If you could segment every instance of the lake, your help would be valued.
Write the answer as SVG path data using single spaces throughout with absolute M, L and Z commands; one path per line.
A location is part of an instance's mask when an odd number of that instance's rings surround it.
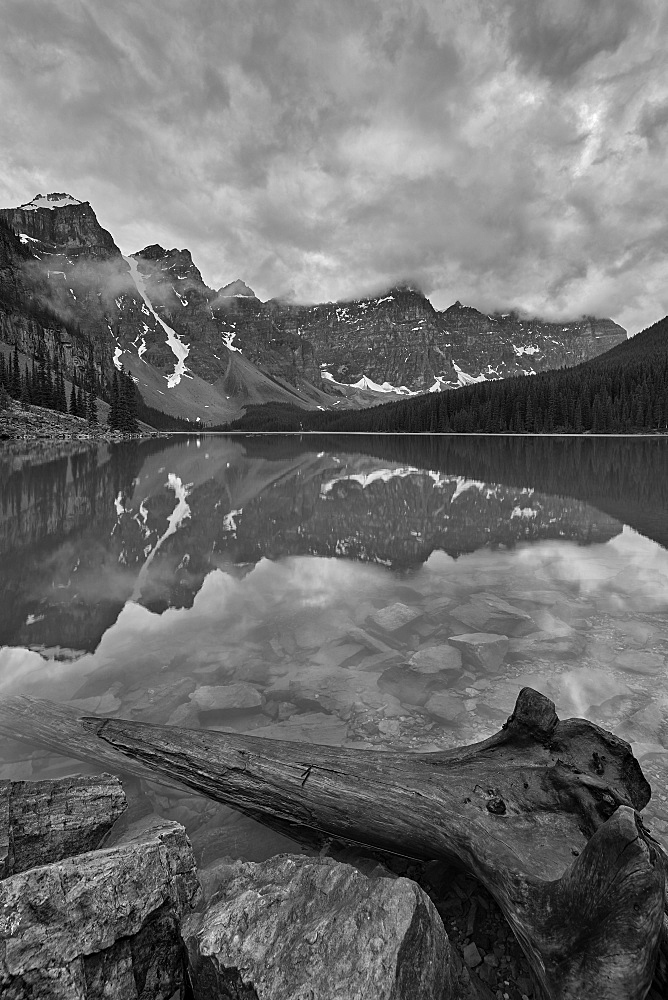
M 559 717 L 584 716 L 630 741 L 654 792 L 644 820 L 658 838 L 668 843 L 668 441 L 662 439 L 362 436 L 200 436 L 176 436 L 117 445 L 77 442 L 5 447 L 0 453 L 0 697 L 22 693 L 70 704 L 82 713 L 370 749 L 435 750 L 484 739 L 502 727 L 522 686 L 529 685 L 554 699 Z M 128 777 L 131 819 L 151 811 L 185 823 L 201 865 L 225 853 L 256 861 L 299 846 L 230 809 L 184 790 Z M 36 779 L 95 769 L 25 742 L 1 737 L 0 777 Z

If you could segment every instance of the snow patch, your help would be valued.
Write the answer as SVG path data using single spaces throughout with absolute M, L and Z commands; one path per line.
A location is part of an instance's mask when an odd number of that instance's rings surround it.
M 519 518 L 532 519 L 537 516 L 537 510 L 528 507 L 522 508 L 515 506 L 510 515 L 511 518 Z
M 114 352 L 113 363 L 117 370 L 121 371 L 123 366 L 119 360 L 123 352 L 121 348 L 117 345 Z
M 472 376 L 466 373 L 453 361 L 453 366 L 457 374 L 458 383 L 463 386 L 482 382 L 487 380 L 486 376 L 482 373 L 477 376 Z
M 189 345 L 184 344 L 174 330 L 161 319 L 155 311 L 146 292 L 145 281 L 139 270 L 138 263 L 133 257 L 123 257 L 129 266 L 131 274 L 138 291 L 144 302 L 149 314 L 153 316 L 167 334 L 166 342 L 177 359 L 173 373 L 169 376 L 165 376 L 168 388 L 172 388 L 180 382 L 182 376 L 187 375 L 187 369 L 185 361 L 189 353 Z
M 457 477 L 456 481 L 457 485 L 455 491 L 450 499 L 451 503 L 463 493 L 473 488 L 483 491 L 485 488 L 485 483 L 478 481 L 468 479 L 464 477 Z
M 382 468 L 369 473 L 361 473 L 338 476 L 322 484 L 320 488 L 320 495 L 325 496 L 332 490 L 336 483 L 346 481 L 353 481 L 358 483 L 364 488 L 378 481 L 387 482 L 396 478 L 404 478 L 415 475 L 429 477 L 434 481 L 434 485 L 439 487 L 452 480 L 435 471 L 421 469 L 414 467 L 399 467 L 395 468 Z
M 156 543 L 143 565 L 138 575 L 131 599 L 136 602 L 139 598 L 147 576 L 150 565 L 160 548 L 169 536 L 174 535 L 185 519 L 190 517 L 191 511 L 186 499 L 189 493 L 189 487 L 184 485 L 181 479 L 171 472 L 165 486 L 175 492 L 176 504 L 168 519 L 168 527 Z
M 231 351 L 235 352 L 242 353 L 240 348 L 234 346 L 233 342 L 236 335 L 235 331 L 233 330 L 227 333 L 223 332 L 221 334 L 223 342 L 226 348 Z
M 233 532 L 237 532 L 237 526 L 235 518 L 243 513 L 243 507 L 238 509 L 232 510 L 225 515 L 223 519 L 223 530 Z
M 28 242 L 39 243 L 39 240 L 28 235 L 23 233 L 19 233 L 19 239 L 22 244 L 27 244 Z
M 45 195 L 38 194 L 29 202 L 18 207 L 25 211 L 36 211 L 37 209 L 44 208 L 50 209 L 59 208 L 69 205 L 82 205 L 82 202 L 68 194 L 53 193 Z

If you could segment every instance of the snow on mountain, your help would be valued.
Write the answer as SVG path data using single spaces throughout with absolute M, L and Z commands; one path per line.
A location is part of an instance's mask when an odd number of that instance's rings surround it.
M 184 344 L 174 330 L 165 323 L 155 311 L 147 294 L 144 277 L 140 273 L 137 260 L 133 257 L 123 257 L 130 268 L 131 275 L 139 293 L 143 300 L 149 312 L 161 326 L 167 335 L 167 343 L 177 359 L 173 373 L 169 376 L 165 376 L 167 380 L 167 387 L 172 388 L 180 382 L 182 376 L 187 376 L 188 370 L 185 361 L 189 353 L 189 345 Z
M 391 393 L 410 396 L 420 394 L 417 392 L 412 391 L 405 386 L 395 386 L 387 381 L 381 384 L 376 383 L 364 374 L 357 382 L 349 383 L 337 382 L 329 371 L 322 370 L 320 374 L 322 379 L 345 388 L 365 390 L 381 393 Z
M 60 208 L 70 205 L 81 205 L 85 203 L 66 193 L 50 193 L 45 195 L 38 194 L 30 201 L 18 207 L 25 211 L 35 211 L 41 208 L 51 209 Z

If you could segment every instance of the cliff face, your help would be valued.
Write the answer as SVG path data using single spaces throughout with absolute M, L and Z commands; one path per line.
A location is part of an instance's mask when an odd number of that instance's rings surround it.
M 625 340 L 625 331 L 610 320 L 589 318 L 565 324 L 523 319 L 514 314 L 487 315 L 458 303 L 439 313 L 419 290 L 403 285 L 373 298 L 308 306 L 273 300 L 262 303 L 240 278 L 216 291 L 206 285 L 188 250 L 151 245 L 124 259 L 109 232 L 100 225 L 91 206 L 66 194 L 40 195 L 19 208 L 0 209 L 0 336 L 7 345 L 17 343 L 29 358 L 43 343 L 69 376 L 86 366 L 91 343 L 99 372 L 111 377 L 114 365 L 131 371 L 147 403 L 167 412 L 208 422 L 233 418 L 246 403 L 280 401 L 308 407 L 373 405 L 387 396 L 455 388 L 470 382 L 526 374 L 587 360 Z
M 90 257 L 103 259 L 121 255 L 110 233 L 101 227 L 89 202 L 81 202 L 66 194 L 53 194 L 48 196 L 37 195 L 33 201 L 17 208 L 0 209 L 0 217 L 16 232 L 27 238 L 26 242 L 36 241 L 58 253 L 66 253 L 72 257 Z

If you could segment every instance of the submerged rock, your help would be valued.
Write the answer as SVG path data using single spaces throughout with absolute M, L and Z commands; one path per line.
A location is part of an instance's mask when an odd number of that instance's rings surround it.
M 336 716 L 317 712 L 290 715 L 285 721 L 267 725 L 255 731 L 254 735 L 276 739 L 334 746 L 341 746 L 347 736 L 347 725 Z
M 449 637 L 449 642 L 461 650 L 466 661 L 483 669 L 494 670 L 501 665 L 509 648 L 509 641 L 506 635 L 487 633 L 471 633 Z
M 188 948 L 195 1000 L 224 996 L 277 1000 L 441 1000 L 454 997 L 450 944 L 437 910 L 423 891 L 410 879 L 367 878 L 354 867 L 330 859 L 282 855 L 261 864 L 237 862 L 217 868 L 217 888 L 207 909 L 185 918 L 182 931 Z
M 89 776 L 77 775 L 57 780 L 31 781 L 0 781 L 0 879 L 26 870 L 96 849 L 126 807 L 125 794 L 118 778 L 108 774 Z
M 4 1000 L 97 1000 L 182 1000 L 185 996 L 184 954 L 178 919 L 196 902 L 200 891 L 192 850 L 181 825 L 169 822 L 140 831 L 134 838 L 109 849 L 90 852 L 11 876 L 0 883 L 0 992 Z
M 485 593 L 472 595 L 470 602 L 450 610 L 451 616 L 467 625 L 476 632 L 493 633 L 515 637 L 525 635 L 536 630 L 536 626 L 530 615 L 523 610 L 512 605 L 493 594 Z
M 380 609 L 372 613 L 369 617 L 372 622 L 379 628 L 388 632 L 394 632 L 404 627 L 417 619 L 422 617 L 422 609 L 412 606 L 408 606 L 399 602 L 397 602 Z
M 427 712 L 439 719 L 448 722 L 452 722 L 465 711 L 465 705 L 463 701 L 455 695 L 448 692 L 439 692 L 431 695 L 424 707 Z
M 460 671 L 462 664 L 462 655 L 460 651 L 451 645 L 446 644 L 430 647 L 422 648 L 412 655 L 409 661 L 409 667 L 416 672 L 423 674 L 436 674 L 442 671 Z
M 257 689 L 250 684 L 243 682 L 238 682 L 223 686 L 202 686 L 196 689 L 190 696 L 191 700 L 201 711 L 243 709 L 254 708 L 261 705 L 262 699 Z

